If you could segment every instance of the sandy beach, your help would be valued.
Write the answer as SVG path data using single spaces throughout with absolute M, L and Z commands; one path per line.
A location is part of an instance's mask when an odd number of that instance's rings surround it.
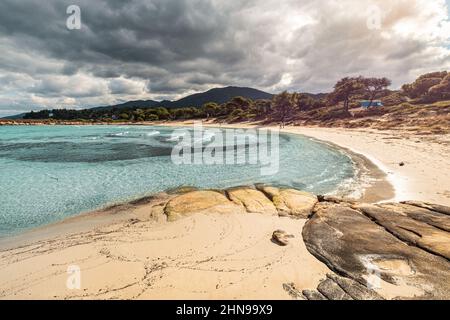
M 385 189 L 390 187 L 382 184 L 369 192 L 382 192 L 381 197 L 387 200 L 403 201 L 414 200 L 450 205 L 450 135 L 419 135 L 406 131 L 384 131 L 360 129 L 305 127 L 296 127 L 290 126 L 280 130 L 283 132 L 300 134 L 339 146 L 361 155 L 372 163 L 375 167 L 368 165 L 372 171 L 379 169 L 386 174 L 386 179 L 393 187 L 395 191 L 394 198 L 390 199 L 390 191 Z M 224 127 L 249 128 L 256 126 L 252 124 L 222 125 Z M 379 173 L 375 172 L 375 176 L 382 178 Z M 277 127 L 266 127 L 274 129 L 280 129 Z M 204 124 L 207 126 L 215 124 Z
M 95 299 L 289 299 L 289 295 L 283 290 L 282 284 L 293 281 L 305 288 L 312 288 L 325 275 L 327 268 L 307 252 L 301 237 L 301 232 L 304 221 L 252 215 L 236 215 L 226 216 L 214 215 L 198 215 L 168 224 L 156 224 L 146 221 L 132 224 L 128 222 L 51 241 L 44 241 L 36 245 L 1 253 L 1 297 L 17 299 L 77 299 L 82 298 Z M 296 238 L 289 247 L 281 248 L 270 242 L 271 233 L 278 228 L 283 228 L 293 233 Z M 81 290 L 68 290 L 66 286 L 68 265 L 78 265 L 81 270 Z
M 306 220 L 253 213 L 243 214 L 224 214 L 203 212 L 172 222 L 167 221 L 160 212 L 155 212 L 155 202 L 162 201 L 157 197 L 69 219 L 60 223 L 38 229 L 0 243 L 0 299 L 228 299 L 291 299 L 285 284 L 293 283 L 299 290 L 314 289 L 331 269 L 318 260 L 306 249 L 301 233 Z M 374 202 L 385 200 L 417 200 L 450 205 L 450 149 L 448 136 L 414 136 L 407 133 L 340 129 L 288 127 L 282 131 L 301 134 L 331 143 L 359 154 L 373 162 L 376 166 L 367 168 L 378 178 L 366 191 L 366 202 Z M 287 247 L 281 247 L 270 241 L 273 231 L 283 229 L 294 236 Z M 80 267 L 81 287 L 73 290 L 67 288 L 68 275 L 67 271 L 70 266 Z M 384 297 L 392 298 L 399 294 L 413 297 L 417 292 L 416 287 L 383 288 Z M 241 124 L 228 126 L 245 128 L 254 126 Z M 379 194 L 370 201 L 370 194 L 374 192 Z M 189 123 L 177 123 L 172 125 L 186 125 Z
M 414 200 L 450 205 L 450 135 L 436 136 L 418 136 L 407 132 L 385 131 L 375 131 L 342 129 L 314 128 L 290 128 L 286 131 L 303 134 L 347 148 L 366 157 L 387 174 L 387 179 L 395 187 L 395 201 Z
M 0 300 L 147 300 L 149 317 L 161 314 L 194 317 L 257 315 L 275 317 L 286 312 L 302 315 L 304 301 L 450 300 L 450 0 L 252 1 L 199 0 L 68 1 L 0 1 L 0 238 Z

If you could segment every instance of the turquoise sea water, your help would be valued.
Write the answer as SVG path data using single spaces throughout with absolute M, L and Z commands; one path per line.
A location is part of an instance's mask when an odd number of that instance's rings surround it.
M 30 228 L 61 220 L 69 216 L 181 186 L 194 186 L 204 188 L 219 188 L 256 183 L 267 183 L 293 187 L 317 193 L 330 193 L 354 178 L 354 167 L 350 158 L 339 151 L 301 136 L 280 134 L 280 171 L 272 176 L 261 176 L 260 165 L 175 165 L 170 158 L 173 147 L 177 142 L 172 136 L 173 128 L 163 127 L 135 126 L 2 126 L 0 132 L 0 236 L 11 235 Z M 206 143 L 214 136 L 205 133 L 204 138 Z

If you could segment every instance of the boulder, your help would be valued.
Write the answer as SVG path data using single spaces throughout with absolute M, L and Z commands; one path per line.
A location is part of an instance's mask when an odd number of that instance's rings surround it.
M 357 210 L 341 204 L 329 204 L 325 206 L 317 206 L 314 215 L 306 222 L 302 233 L 307 249 L 316 257 L 337 273 L 353 280 L 365 287 L 370 287 L 374 277 L 380 281 L 381 286 L 385 285 L 403 286 L 423 298 L 447 299 L 450 295 L 450 282 L 448 281 L 450 273 L 450 264 L 448 260 L 442 257 L 406 243 L 382 226 L 376 223 Z M 335 287 L 328 282 L 320 288 L 322 293 L 327 292 Z M 387 220 L 387 216 L 373 214 L 380 219 Z M 396 219 L 397 215 L 389 215 L 389 219 Z M 450 248 L 450 241 L 446 244 Z M 440 236 L 438 242 L 443 240 Z M 349 296 L 351 291 L 347 289 Z
M 259 190 L 263 192 L 271 199 L 277 210 L 280 216 L 289 216 L 297 218 L 301 218 L 305 219 L 309 217 L 314 207 L 318 202 L 318 198 L 314 195 L 307 192 L 300 191 L 292 189 L 281 189 L 273 187 L 263 186 L 257 186 Z
M 248 213 L 259 213 L 272 215 L 276 215 L 278 214 L 277 210 L 272 202 L 261 192 L 255 189 L 248 187 L 241 187 L 237 188 L 232 188 L 227 190 L 228 197 L 234 202 L 239 205 L 244 206 Z
M 275 230 L 272 236 L 272 241 L 276 243 L 281 246 L 286 246 L 289 244 L 289 240 L 290 238 L 294 238 L 294 236 L 289 234 L 282 230 Z
M 174 221 L 184 216 L 188 216 L 197 213 L 217 213 L 222 214 L 245 213 L 244 207 L 236 204 L 227 199 L 227 197 L 220 193 L 215 191 L 209 191 L 195 191 L 186 193 L 173 198 L 165 205 L 164 212 L 167 216 L 168 221 Z

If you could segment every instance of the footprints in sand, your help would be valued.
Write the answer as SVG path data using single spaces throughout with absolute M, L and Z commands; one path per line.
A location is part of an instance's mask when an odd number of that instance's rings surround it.
M 113 298 L 131 299 L 136 298 L 219 298 L 232 296 L 238 298 L 290 298 L 280 285 L 288 279 L 299 279 L 298 265 L 306 251 L 301 240 L 303 221 L 257 214 L 237 215 L 200 214 L 170 223 L 156 224 L 152 221 L 130 220 L 123 223 L 126 227 L 119 225 L 106 227 L 82 234 L 46 241 L 1 253 L 1 274 L 14 273 L 14 278 L 0 276 L 0 285 L 3 289 L 0 294 L 4 298 L 35 297 L 37 291 L 41 298 L 81 299 L 86 298 L 108 299 Z M 65 287 L 67 264 L 69 262 L 81 268 L 81 290 L 69 290 Z M 280 227 L 297 232 L 288 247 L 279 247 L 270 241 L 272 232 Z M 321 265 L 311 255 L 309 261 L 303 262 Z M 275 286 L 276 290 L 261 289 Z M 22 279 L 27 279 L 26 285 Z

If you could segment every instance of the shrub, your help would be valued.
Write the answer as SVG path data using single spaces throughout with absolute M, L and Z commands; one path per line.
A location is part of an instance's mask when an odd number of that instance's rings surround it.
M 146 116 L 146 120 L 149 121 L 158 121 L 159 119 L 158 115 L 154 114 L 149 114 Z
M 407 99 L 405 96 L 398 92 L 396 92 L 382 98 L 382 103 L 386 106 L 393 106 L 398 105 L 407 101 Z

